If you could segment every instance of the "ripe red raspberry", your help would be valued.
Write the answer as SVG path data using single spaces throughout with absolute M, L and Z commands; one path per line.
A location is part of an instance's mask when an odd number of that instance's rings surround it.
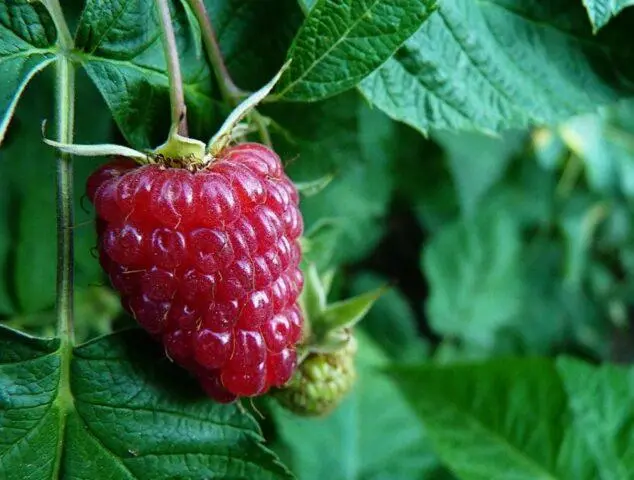
M 298 241 L 303 229 L 297 190 L 283 171 L 279 157 L 265 146 L 251 143 L 228 148 L 210 165 L 193 173 L 185 169 L 153 165 L 139 166 L 127 159 L 117 159 L 94 172 L 87 182 L 87 195 L 96 207 L 100 260 L 114 287 L 121 293 L 124 306 L 150 334 L 162 341 L 170 358 L 196 375 L 206 392 L 218 401 L 229 402 L 237 397 L 258 395 L 289 380 L 297 365 L 295 347 L 302 334 L 303 317 L 296 302 L 304 281 L 299 266 L 301 254 Z

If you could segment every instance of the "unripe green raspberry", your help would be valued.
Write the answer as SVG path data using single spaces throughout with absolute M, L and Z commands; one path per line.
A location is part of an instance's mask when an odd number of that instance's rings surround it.
M 275 395 L 280 404 L 289 410 L 299 415 L 306 416 L 317 416 L 329 413 L 336 407 L 351 390 L 356 379 L 356 372 L 354 361 L 357 348 L 356 340 L 352 336 L 343 348 L 333 353 L 312 353 L 302 362 L 289 383 L 283 389 L 277 390 Z

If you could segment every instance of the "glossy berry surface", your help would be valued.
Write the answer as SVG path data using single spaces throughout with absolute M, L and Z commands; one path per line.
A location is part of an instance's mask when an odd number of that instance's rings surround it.
M 279 157 L 266 146 L 250 143 L 228 148 L 206 168 L 195 172 L 156 165 L 139 166 L 127 159 L 115 159 L 92 174 L 87 183 L 87 195 L 96 208 L 100 261 L 114 287 L 121 294 L 123 305 L 145 330 L 162 342 L 169 357 L 195 374 L 206 392 L 218 401 L 229 402 L 240 396 L 260 395 L 272 387 L 286 384 L 297 365 L 295 347 L 302 335 L 303 318 L 297 300 L 304 281 L 299 266 L 301 254 L 298 240 L 304 228 L 298 205 L 298 192 L 283 171 Z

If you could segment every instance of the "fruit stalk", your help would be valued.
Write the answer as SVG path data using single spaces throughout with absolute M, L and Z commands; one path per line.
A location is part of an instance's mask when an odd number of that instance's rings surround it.
M 188 136 L 188 130 L 186 116 L 186 108 L 183 89 L 182 75 L 181 73 L 175 36 L 168 4 L 167 0 L 156 0 L 156 4 L 159 15 L 162 34 L 162 39 L 167 65 L 169 82 L 171 113 L 171 119 L 172 125 L 178 125 L 178 134 L 184 136 Z
M 189 0 L 189 4 L 192 9 L 201 29 L 203 41 L 206 49 L 209 61 L 211 64 L 218 83 L 223 99 L 231 105 L 235 105 L 237 99 L 246 94 L 235 85 L 229 73 L 222 56 L 215 31 L 206 10 L 203 0 Z

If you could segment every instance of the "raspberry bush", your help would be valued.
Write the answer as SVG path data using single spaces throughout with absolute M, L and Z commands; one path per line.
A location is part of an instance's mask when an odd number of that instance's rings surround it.
M 529 478 L 602 479 L 631 477 L 634 413 L 632 388 L 633 198 L 634 74 L 630 42 L 633 14 L 625 2 L 570 0 L 470 2 L 466 0 L 68 0 L 4 0 L 0 2 L 0 479 L 170 479 Z

